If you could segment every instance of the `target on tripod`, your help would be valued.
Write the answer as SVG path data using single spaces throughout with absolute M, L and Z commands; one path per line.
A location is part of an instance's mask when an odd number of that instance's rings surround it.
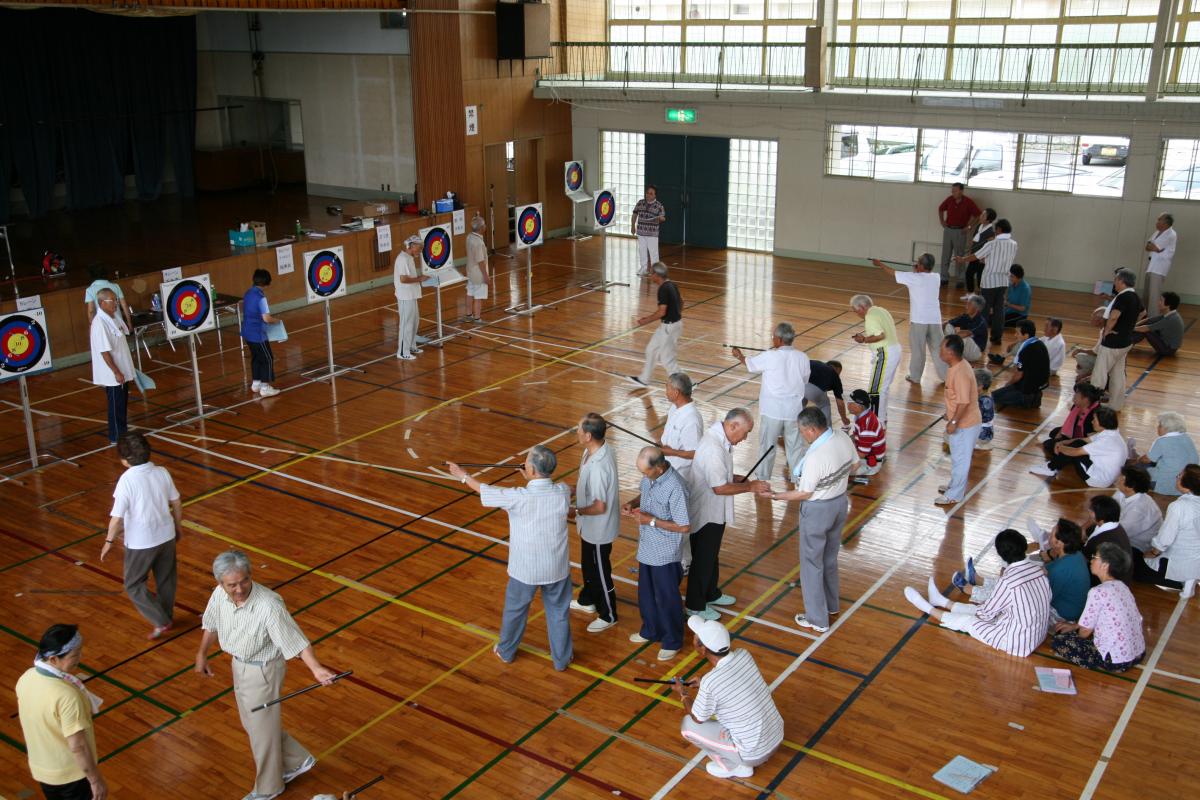
M 565 163 L 564 178 L 565 189 L 568 193 L 581 191 L 584 181 L 584 171 L 583 164 L 578 161 L 571 161 Z
M 516 249 L 526 249 L 543 243 L 543 236 L 542 205 L 539 203 L 516 208 Z
M 322 250 L 304 253 L 307 298 L 310 303 L 323 301 L 344 295 L 346 292 L 343 249 L 341 245 Z
M 164 330 L 169 339 L 174 339 L 215 328 L 215 317 L 213 313 L 211 286 L 208 275 L 201 275 L 176 281 L 166 282 L 160 288 L 163 311 Z
M 418 233 L 422 240 L 422 259 L 426 267 L 430 269 L 438 269 L 453 262 L 451 230 L 446 224 L 423 229 Z
M 43 309 L 33 309 L 26 312 L 0 316 L 0 380 L 47 370 L 52 367 Z
M 595 193 L 593 201 L 595 227 L 600 228 L 606 228 L 614 222 L 616 209 L 615 197 L 612 191 L 605 189 Z

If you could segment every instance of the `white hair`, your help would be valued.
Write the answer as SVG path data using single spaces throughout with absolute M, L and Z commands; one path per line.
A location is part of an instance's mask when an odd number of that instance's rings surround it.
M 872 308 L 873 302 L 870 296 L 863 294 L 856 294 L 850 300 L 850 307 L 854 309 Z
M 793 344 L 795 337 L 795 332 L 792 325 L 785 322 L 781 322 L 776 325 L 772 334 L 777 338 L 779 338 L 784 345 L 789 345 Z
M 724 422 L 732 422 L 740 420 L 743 424 L 750 425 L 753 421 L 750 412 L 745 407 L 736 407 L 728 412 L 724 418 Z
M 244 552 L 237 550 L 229 550 L 219 554 L 213 559 L 212 570 L 214 577 L 218 582 L 222 581 L 223 577 L 231 572 L 240 572 L 247 576 L 251 574 L 252 566 L 249 558 Z
M 472 220 L 471 225 L 472 231 L 477 232 L 483 229 L 486 225 L 484 219 L 480 216 L 476 215 Z
M 665 279 L 668 273 L 668 266 L 662 262 L 655 262 L 651 268 L 654 274 Z
M 1181 414 L 1171 411 L 1158 414 L 1157 423 L 1166 432 L 1186 433 L 1187 429 L 1185 419 Z

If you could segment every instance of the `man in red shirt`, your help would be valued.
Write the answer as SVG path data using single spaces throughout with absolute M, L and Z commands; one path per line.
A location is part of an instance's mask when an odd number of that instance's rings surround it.
M 953 257 L 963 255 L 966 251 L 969 229 L 973 229 L 982 214 L 981 209 L 968 197 L 964 194 L 964 183 L 954 183 L 951 188 L 951 193 L 938 207 L 938 217 L 943 230 L 943 238 L 941 258 L 941 269 L 942 285 L 947 285 L 952 273 Z M 961 288 L 963 284 L 960 277 L 957 285 Z

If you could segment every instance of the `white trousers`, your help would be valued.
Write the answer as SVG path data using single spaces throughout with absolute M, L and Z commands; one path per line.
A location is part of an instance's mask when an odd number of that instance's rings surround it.
M 972 604 L 952 603 L 950 610 L 942 614 L 941 625 L 952 630 L 970 634 L 976 621 L 976 613 L 978 606 Z
M 672 323 L 660 323 L 647 346 L 645 353 L 645 363 L 639 377 L 645 383 L 649 384 L 652 380 L 655 367 L 660 364 L 664 367 L 669 375 L 679 371 L 677 359 L 677 350 L 682 328 L 682 321 Z
M 889 388 L 895 376 L 902 354 L 901 348 L 898 344 L 879 348 L 875 351 L 868 393 L 874 399 L 878 397 L 876 412 L 881 423 L 886 427 L 887 421 L 888 399 Z
M 964 346 L 963 359 L 969 362 L 974 362 L 979 360 L 983 353 L 970 335 L 962 337 Z M 948 323 L 943 326 L 943 331 L 945 335 L 958 334 L 957 330 Z M 943 362 L 943 368 L 940 372 L 940 377 L 944 380 L 946 368 Z M 940 356 L 934 356 L 940 363 Z
M 398 355 L 406 355 L 411 354 L 415 344 L 419 321 L 419 311 L 417 299 L 403 299 L 397 298 L 397 302 L 399 314 L 398 341 Z
M 639 271 L 648 270 L 651 265 L 659 261 L 659 240 L 657 236 L 648 236 L 638 235 L 637 239 L 638 259 Z
M 783 420 L 761 415 L 758 424 L 760 432 L 758 458 L 774 444 L 777 448 L 771 451 L 758 467 L 754 477 L 760 480 L 771 480 L 775 457 L 778 451 L 777 443 L 781 435 L 785 438 L 787 466 L 787 480 L 793 480 L 791 471 L 807 448 L 800 434 L 797 419 Z
M 910 323 L 910 353 L 909 376 L 913 381 L 920 381 L 925 367 L 927 349 L 931 357 L 939 380 L 944 381 L 948 367 L 940 358 L 940 347 L 943 336 L 940 325 L 928 324 Z
M 711 759 L 724 769 L 729 770 L 742 765 L 754 767 L 764 763 L 770 756 L 749 760 L 740 756 L 727 729 L 714 719 L 701 723 L 697 721 L 688 713 L 681 723 L 681 736 L 700 749 Z

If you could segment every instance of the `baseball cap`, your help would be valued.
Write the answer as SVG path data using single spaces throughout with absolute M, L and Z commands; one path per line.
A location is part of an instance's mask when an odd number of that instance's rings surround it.
M 715 653 L 722 653 L 727 652 L 730 646 L 730 638 L 729 633 L 725 626 L 716 620 L 706 620 L 698 615 L 688 617 L 688 626 L 698 637 L 706 649 Z
M 851 401 L 859 405 L 866 406 L 870 405 L 870 395 L 864 390 L 858 389 L 851 392 L 850 397 Z
M 421 244 L 421 237 L 415 234 L 413 234 L 406 238 L 404 242 L 404 246 L 407 247 L 411 246 L 415 244 L 417 245 Z

